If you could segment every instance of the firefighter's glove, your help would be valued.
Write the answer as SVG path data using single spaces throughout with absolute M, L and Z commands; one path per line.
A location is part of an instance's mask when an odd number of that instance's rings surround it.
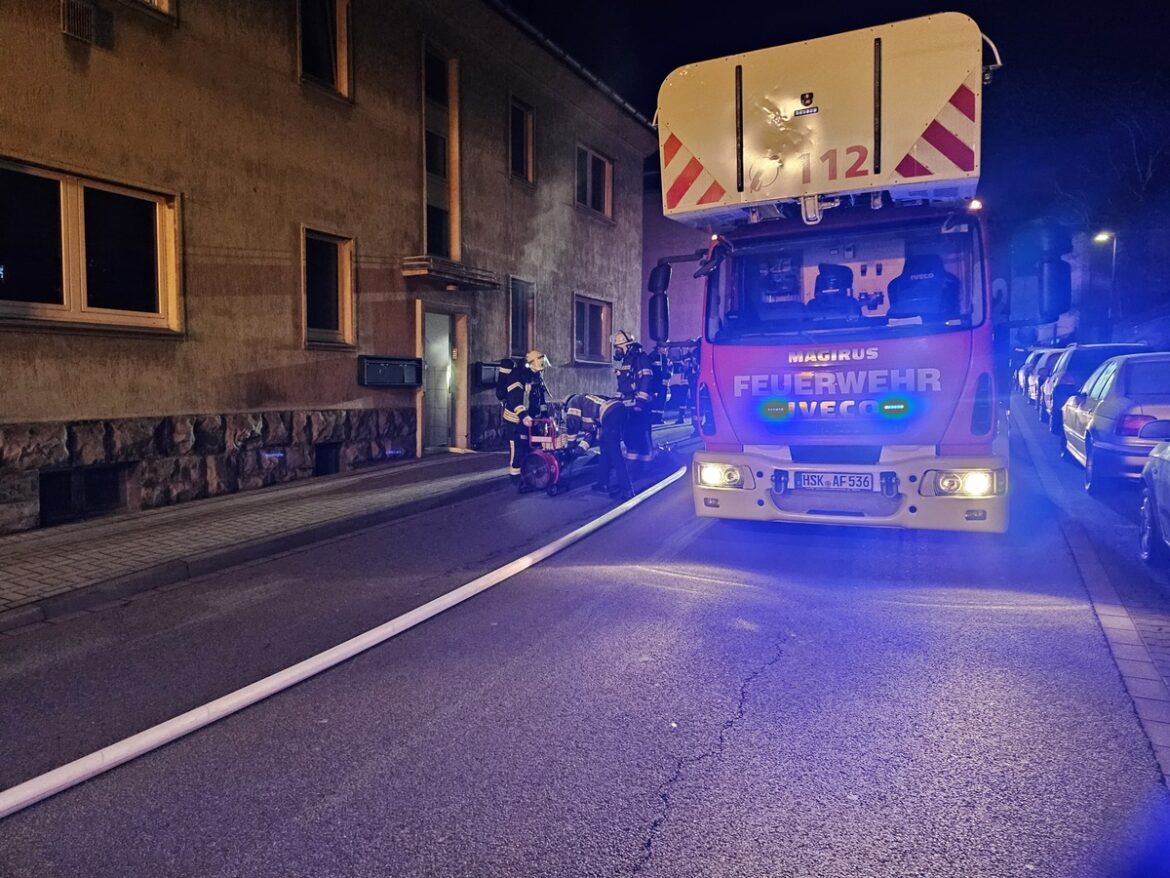
M 533 423 L 533 420 L 531 416 L 525 416 L 522 422 L 525 427 L 531 427 Z

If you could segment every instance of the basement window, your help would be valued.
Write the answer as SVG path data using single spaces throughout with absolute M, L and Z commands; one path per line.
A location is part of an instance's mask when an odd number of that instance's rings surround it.
M 41 525 L 46 527 L 117 511 L 125 507 L 125 468 L 118 466 L 97 466 L 41 472 L 39 482 Z
M 314 476 L 320 476 L 336 474 L 340 472 L 340 461 L 341 443 L 332 442 L 330 443 L 319 443 L 314 445 Z

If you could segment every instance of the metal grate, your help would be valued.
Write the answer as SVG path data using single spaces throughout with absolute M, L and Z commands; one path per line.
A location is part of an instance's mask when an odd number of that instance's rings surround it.
M 113 14 L 90 0 L 62 0 L 61 7 L 62 29 L 63 33 L 87 44 L 106 49 L 112 49 L 114 40 L 113 21 Z
M 97 10 L 94 4 L 88 0 L 62 0 L 61 9 L 61 20 L 63 33 L 89 44 L 95 44 L 97 33 Z

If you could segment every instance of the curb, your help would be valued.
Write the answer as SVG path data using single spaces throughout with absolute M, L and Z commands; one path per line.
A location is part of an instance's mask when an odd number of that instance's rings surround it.
M 319 524 L 195 554 L 78 587 L 74 590 L 0 612 L 0 635 L 15 636 L 23 629 L 43 624 L 59 618 L 130 600 L 134 596 L 326 540 L 431 510 L 444 505 L 469 499 L 509 487 L 496 480 L 484 481 L 451 491 L 399 505 L 324 522 Z

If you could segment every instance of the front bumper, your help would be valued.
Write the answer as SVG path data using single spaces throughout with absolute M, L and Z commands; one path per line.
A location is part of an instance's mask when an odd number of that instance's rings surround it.
M 928 471 L 1006 470 L 1006 459 L 996 456 L 943 458 L 927 453 L 899 457 L 874 464 L 799 464 L 776 452 L 709 453 L 696 452 L 691 470 L 695 510 L 698 516 L 738 519 L 997 533 L 1006 532 L 1009 522 L 1007 492 L 979 498 L 959 496 L 929 496 L 925 478 Z M 811 490 L 795 487 L 795 472 L 871 474 L 877 490 L 857 491 Z M 699 472 L 704 463 L 740 466 L 746 476 L 741 487 L 710 487 L 700 483 Z

